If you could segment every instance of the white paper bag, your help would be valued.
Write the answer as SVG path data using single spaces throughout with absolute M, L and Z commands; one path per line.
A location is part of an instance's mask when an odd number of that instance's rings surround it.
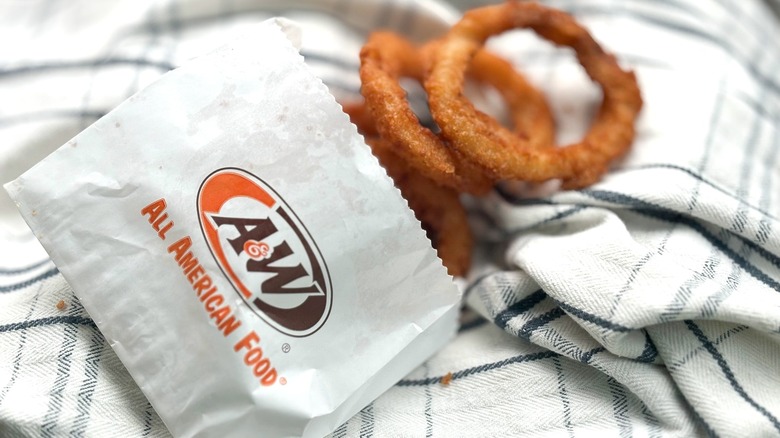
M 6 187 L 24 217 L 174 436 L 321 436 L 336 428 L 446 343 L 455 332 L 459 294 L 410 210 L 323 84 L 307 68 L 288 36 L 296 34 L 291 23 L 278 19 L 265 22 L 253 34 L 171 72 L 118 107 Z

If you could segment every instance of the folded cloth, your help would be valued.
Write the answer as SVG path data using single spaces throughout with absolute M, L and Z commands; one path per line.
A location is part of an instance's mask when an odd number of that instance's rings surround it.
M 451 344 L 339 428 L 332 436 L 691 436 L 780 436 L 780 133 L 780 32 L 777 19 L 760 1 L 559 0 L 546 3 L 571 12 L 639 78 L 645 103 L 634 148 L 601 182 L 585 190 L 560 192 L 508 182 L 484 199 L 469 199 L 469 216 L 478 238 L 475 264 L 464 284 L 467 311 L 460 334 Z M 0 64 L 0 184 L 9 181 L 162 73 L 219 45 L 271 15 L 283 15 L 302 23 L 304 58 L 340 100 L 358 97 L 357 53 L 367 31 L 389 27 L 421 42 L 442 32 L 459 17 L 454 8 L 432 1 L 297 1 L 183 0 L 92 2 L 73 0 L 2 4 Z M 0 436 L 169 436 L 167 430 L 28 229 L 5 194 L 0 194 Z M 600 95 L 570 54 L 521 31 L 490 41 L 491 48 L 516 64 L 547 96 L 556 113 L 561 143 L 577 139 L 586 129 Z

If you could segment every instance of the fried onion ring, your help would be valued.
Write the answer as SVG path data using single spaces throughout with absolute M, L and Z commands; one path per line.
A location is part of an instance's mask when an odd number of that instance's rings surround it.
M 465 276 L 470 266 L 473 238 L 467 220 L 466 212 L 459 199 L 459 193 L 452 189 L 444 187 L 421 175 L 409 167 L 405 161 L 394 151 L 398 150 L 388 141 L 375 137 L 369 137 L 365 140 L 371 147 L 372 151 L 407 201 L 415 216 L 422 224 L 448 273 L 453 276 Z
M 485 125 L 485 129 L 494 131 L 510 140 L 515 135 L 528 140 L 530 145 L 546 146 L 554 141 L 555 133 L 555 125 L 551 110 L 542 92 L 528 82 L 510 63 L 486 50 L 479 50 L 471 61 L 466 73 L 468 77 L 478 82 L 490 85 L 498 92 L 507 106 L 514 132 L 510 132 L 492 117 L 478 110 L 476 112 L 479 121 Z M 435 53 L 439 48 L 441 41 L 437 40 L 424 45 L 421 50 L 428 70 Z
M 431 60 L 430 70 L 424 83 L 428 95 L 431 114 L 441 130 L 441 135 L 464 156 L 478 164 L 495 179 L 517 179 L 534 182 L 562 178 L 564 188 L 579 188 L 597 181 L 606 171 L 611 161 L 625 153 L 634 138 L 634 123 L 643 103 L 634 73 L 622 70 L 613 56 L 606 53 L 584 28 L 565 12 L 548 8 L 537 3 L 510 1 L 499 5 L 483 7 L 468 11 L 441 41 Z M 499 126 L 487 130 L 476 109 L 463 95 L 466 71 L 471 61 L 489 37 L 515 28 L 529 28 L 555 45 L 573 47 L 580 63 L 592 80 L 601 86 L 603 94 L 602 104 L 590 129 L 581 142 L 563 147 L 536 147 L 531 141 L 517 136 L 511 137 Z
M 433 41 L 419 50 L 401 36 L 387 32 L 376 32 L 371 35 L 361 51 L 361 91 L 381 137 L 390 141 L 397 146 L 396 152 L 413 168 L 422 174 L 440 184 L 458 190 L 481 195 L 490 190 L 494 182 L 494 178 L 486 178 L 482 169 L 448 146 L 439 136 L 420 124 L 406 99 L 406 92 L 399 83 L 399 77 L 409 77 L 422 83 L 429 59 L 438 48 L 439 42 Z M 550 142 L 554 134 L 553 120 L 545 98 L 505 61 L 486 51 L 479 51 L 470 64 L 470 72 L 478 81 L 487 83 L 495 87 L 508 104 L 517 133 L 524 138 L 543 144 Z M 478 111 L 478 117 L 482 125 L 489 129 L 503 128 L 492 118 Z
M 366 137 L 375 137 L 379 135 L 375 123 L 364 102 L 349 102 L 342 104 L 342 110 L 349 116 L 350 120 L 357 128 L 359 133 Z
M 372 151 L 393 181 L 422 225 L 449 274 L 453 276 L 465 276 L 470 266 L 473 240 L 467 221 L 465 211 L 460 203 L 458 191 L 444 187 L 423 176 L 417 174 L 397 154 L 391 142 L 378 138 L 375 125 L 363 102 L 342 104 L 343 110 L 365 138 Z

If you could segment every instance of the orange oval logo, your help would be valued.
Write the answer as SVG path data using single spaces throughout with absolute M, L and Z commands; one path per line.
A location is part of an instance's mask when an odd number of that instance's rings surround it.
M 279 194 L 261 179 L 244 170 L 236 168 L 223 168 L 214 172 L 203 181 L 198 193 L 198 216 L 203 234 L 211 252 L 223 272 L 247 305 L 267 323 L 282 333 L 298 337 L 307 336 L 317 331 L 329 317 L 332 299 L 331 283 L 327 267 L 317 246 L 309 232 Z

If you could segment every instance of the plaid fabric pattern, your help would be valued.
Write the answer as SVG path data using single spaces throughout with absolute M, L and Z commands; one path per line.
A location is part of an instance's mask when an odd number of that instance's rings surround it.
M 474 270 L 463 283 L 467 306 L 461 330 L 452 343 L 331 434 L 335 437 L 380 436 L 780 436 L 780 107 L 780 25 L 766 2 L 716 0 L 557 0 L 545 2 L 571 12 L 640 79 L 645 101 L 634 149 L 601 183 L 581 191 L 554 192 L 513 183 L 503 184 L 487 198 L 468 202 L 470 218 L 479 240 Z M 357 53 L 366 31 L 389 27 L 424 41 L 458 18 L 456 10 L 436 2 L 388 1 L 315 1 L 172 0 L 99 2 L 45 0 L 36 3 L 8 2 L 1 5 L 0 90 L 0 182 L 8 182 L 145 85 L 189 58 L 206 52 L 268 17 L 280 14 L 299 21 L 305 30 L 302 53 L 338 99 L 355 98 L 359 89 Z M 168 431 L 16 212 L 9 198 L 0 192 L 0 437 L 170 436 Z M 516 64 L 546 93 L 557 115 L 560 142 L 576 141 L 586 129 L 600 95 L 567 51 L 553 48 L 522 32 L 491 40 L 490 47 Z

